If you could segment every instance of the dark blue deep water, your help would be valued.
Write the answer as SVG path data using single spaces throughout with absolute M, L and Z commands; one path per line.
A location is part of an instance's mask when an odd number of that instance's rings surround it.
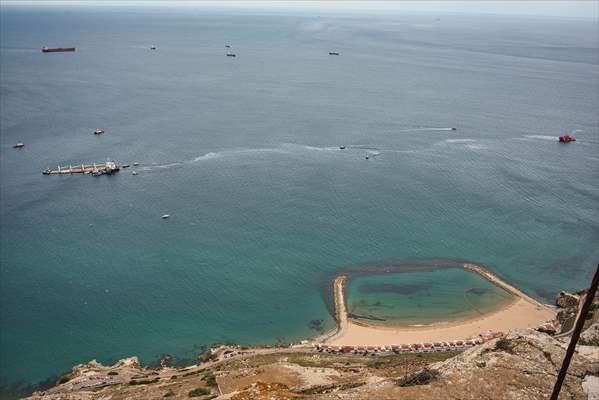
M 324 278 L 340 267 L 371 262 L 446 257 L 477 261 L 537 298 L 550 301 L 559 289 L 573 290 L 587 286 L 599 255 L 599 58 L 597 21 L 442 15 L 340 16 L 309 14 L 282 15 L 194 9 L 1 8 L 0 17 L 0 268 L 0 383 L 34 383 L 94 358 L 106 363 L 135 354 L 149 364 L 165 353 L 192 360 L 205 344 L 221 341 L 255 344 L 297 340 L 315 334 L 309 320 L 322 319 L 327 328 L 334 326 L 320 291 Z M 141 164 L 112 176 L 41 176 L 41 170 L 50 166 L 108 160 Z M 41 54 L 43 46 L 76 46 L 76 53 Z M 574 132 L 576 143 L 558 144 L 557 135 Z M 230 44 L 237 57 L 225 57 L 224 43 Z M 22 151 L 11 148 L 19 140 L 27 145 Z M 99 137 L 91 134 L 98 126 L 107 132 Z

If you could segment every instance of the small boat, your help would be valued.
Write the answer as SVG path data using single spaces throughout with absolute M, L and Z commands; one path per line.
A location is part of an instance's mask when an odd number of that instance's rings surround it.
M 234 53 L 227 53 L 226 56 L 229 57 L 236 57 L 236 54 Z
M 128 168 L 131 166 L 128 164 L 125 164 L 121 165 L 121 168 Z
M 99 128 L 95 130 L 94 133 L 95 135 L 99 135 L 104 133 L 105 131 L 103 129 L 99 129 Z
M 134 162 L 133 165 L 133 166 L 137 166 L 140 164 L 138 162 Z
M 365 158 L 367 160 L 370 158 L 369 155 L 366 155 Z
M 451 128 L 452 131 L 456 131 L 458 129 L 454 127 Z
M 225 48 L 230 48 L 231 46 L 227 44 L 226 43 Z
M 136 171 L 132 171 L 132 175 L 137 175 L 138 173 Z
M 559 136 L 559 142 L 564 143 L 566 143 L 576 141 L 576 139 L 574 136 L 568 135 L 562 135 L 564 136 Z
M 327 54 L 334 56 L 339 56 L 339 52 L 330 52 Z
M 21 142 L 16 143 L 13 147 L 13 148 L 20 149 L 24 147 L 25 145 Z
M 344 145 L 340 146 L 339 145 L 339 149 L 343 150 L 346 149 L 346 146 L 342 146 Z
M 170 217 L 170 215 L 169 214 L 165 214 L 161 216 L 162 219 L 166 219 Z
M 156 46 L 153 45 L 149 48 L 152 50 L 156 50 Z

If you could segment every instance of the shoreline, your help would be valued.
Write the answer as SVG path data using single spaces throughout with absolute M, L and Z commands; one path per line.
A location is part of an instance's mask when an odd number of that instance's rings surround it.
M 463 268 L 477 274 L 512 295 L 513 299 L 482 315 L 475 315 L 448 321 L 440 321 L 420 326 L 414 325 L 389 325 L 366 322 L 361 319 L 350 318 L 347 314 L 347 298 L 346 293 L 347 275 L 336 276 L 332 283 L 336 325 L 335 329 L 313 339 L 311 343 L 324 343 L 341 346 L 409 344 L 430 341 L 445 341 L 469 339 L 487 334 L 491 332 L 506 332 L 514 329 L 533 328 L 555 318 L 555 311 L 548 306 L 537 301 L 491 272 L 479 265 L 465 262 L 460 265 Z

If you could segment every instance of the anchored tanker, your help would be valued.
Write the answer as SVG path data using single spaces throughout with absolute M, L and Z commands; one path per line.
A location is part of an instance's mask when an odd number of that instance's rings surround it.
M 42 50 L 42 52 L 46 53 L 55 52 L 74 52 L 75 50 L 75 48 L 74 47 L 64 48 L 53 48 L 43 47 Z

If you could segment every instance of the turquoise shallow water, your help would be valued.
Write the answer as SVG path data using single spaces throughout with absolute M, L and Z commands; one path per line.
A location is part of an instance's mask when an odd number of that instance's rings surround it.
M 347 17 L 324 15 L 267 15 L 195 10 L 175 11 L 143 9 L 44 9 L 3 7 L 0 19 L 0 377 L 4 386 L 21 380 L 32 384 L 94 358 L 106 363 L 135 354 L 148 364 L 165 352 L 192 361 L 203 346 L 219 340 L 254 344 L 296 340 L 316 334 L 309 321 L 322 318 L 325 328 L 334 327 L 320 288 L 332 274 L 348 266 L 382 261 L 453 257 L 479 262 L 536 298 L 550 301 L 558 290 L 587 286 L 597 258 L 599 238 L 599 96 L 597 25 L 590 21 L 448 16 L 437 22 L 432 16 Z M 100 161 L 140 162 L 137 177 L 126 169 L 113 176 L 41 176 L 40 170 L 58 164 Z M 77 46 L 75 54 L 41 54 L 43 46 Z M 558 145 L 556 135 L 576 130 L 577 143 Z M 224 57 L 224 43 L 231 43 L 238 58 Z M 100 138 L 90 133 L 99 126 L 107 131 Z M 16 141 L 26 142 L 23 151 L 11 149 Z M 336 58 L 327 55 L 333 48 L 342 54 Z
M 482 315 L 510 302 L 513 298 L 510 294 L 476 274 L 460 268 L 451 268 L 421 272 L 407 272 L 376 275 L 367 275 L 350 278 L 347 289 L 348 311 L 355 317 L 364 319 L 372 323 L 398 325 L 415 325 L 445 322 Z

